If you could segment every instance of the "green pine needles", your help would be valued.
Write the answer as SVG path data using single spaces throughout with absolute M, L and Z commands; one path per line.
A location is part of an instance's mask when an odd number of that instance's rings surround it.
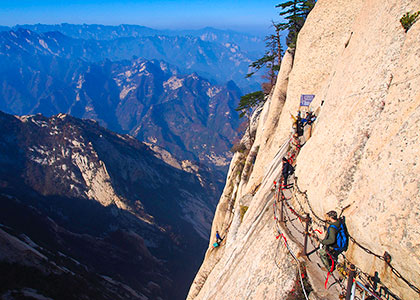
M 245 95 L 241 97 L 238 107 L 234 110 L 242 112 L 240 114 L 240 118 L 246 116 L 249 118 L 254 108 L 265 100 L 265 96 L 263 92 L 261 91 L 255 91 L 257 92 L 250 93 Z
M 299 32 L 303 26 L 310 12 L 316 4 L 316 0 L 287 0 L 275 6 L 276 8 L 280 8 L 281 10 L 279 14 L 284 21 L 280 23 L 271 22 L 275 33 L 270 34 L 265 38 L 266 44 L 266 51 L 264 56 L 250 64 L 251 71 L 246 76 L 247 79 L 265 67 L 267 68 L 267 73 L 262 77 L 269 80 L 269 83 L 262 87 L 264 91 L 267 95 L 273 86 L 274 86 L 284 52 L 282 48 L 281 37 L 281 33 L 287 33 L 286 40 L 286 45 L 293 51 L 296 47 L 297 37 Z
M 281 37 L 280 33 L 282 29 L 278 24 L 272 22 L 272 26 L 275 32 L 265 37 L 266 46 L 266 50 L 264 56 L 251 63 L 249 66 L 252 71 L 246 75 L 246 79 L 252 76 L 264 67 L 268 68 L 266 74 L 261 77 L 268 80 L 268 88 L 265 89 L 267 94 L 268 94 L 275 82 L 280 66 L 281 60 L 283 55 L 283 51 L 281 43 Z
M 268 63 L 273 63 L 275 58 L 275 55 L 270 53 L 266 53 L 263 57 L 253 62 L 248 66 L 252 68 L 256 71 L 251 72 L 246 75 L 246 78 L 248 78 L 255 74 L 255 73 L 265 65 Z
M 296 48 L 297 36 L 304 24 L 308 15 L 315 5 L 317 0 L 290 0 L 283 3 L 278 4 L 276 7 L 281 9 L 280 16 L 284 17 L 285 22 L 278 24 L 283 30 L 287 30 L 288 34 L 286 38 L 286 43 L 288 47 L 294 49 Z
M 420 11 L 416 11 L 418 12 L 412 13 L 408 12 L 404 14 L 402 18 L 401 17 L 400 22 L 402 26 L 405 30 L 405 32 L 409 32 L 408 31 L 411 27 L 417 20 L 420 14 Z
M 263 91 L 254 92 L 243 96 L 236 110 L 241 112 L 240 117 L 247 116 L 249 118 L 255 108 L 265 100 L 265 95 L 269 93 L 275 84 L 284 52 L 282 48 L 281 37 L 281 32 L 287 32 L 286 41 L 287 46 L 293 51 L 296 47 L 297 37 L 299 32 L 303 26 L 310 12 L 316 4 L 317 0 L 286 0 L 275 6 L 281 9 L 280 15 L 285 21 L 281 23 L 271 22 L 275 32 L 265 37 L 266 47 L 265 55 L 250 64 L 251 72 L 246 75 L 246 79 L 252 76 L 266 66 L 267 71 L 263 78 L 270 81 L 262 84 Z

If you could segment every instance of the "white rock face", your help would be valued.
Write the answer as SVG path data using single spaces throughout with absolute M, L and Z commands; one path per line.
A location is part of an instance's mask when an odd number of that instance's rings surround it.
M 120 201 L 117 195 L 115 195 L 113 188 L 111 184 L 111 180 L 109 176 L 105 166 L 102 161 L 96 162 L 90 162 L 86 156 L 82 156 L 77 153 L 73 153 L 72 159 L 75 164 L 79 169 L 82 175 L 86 185 L 88 189 L 86 193 L 89 199 L 96 200 L 106 207 L 114 203 L 118 205 Z
M 185 79 L 180 79 L 175 76 L 173 76 L 162 84 L 165 89 L 174 90 L 178 89 L 178 88 L 182 87 L 184 80 Z
M 169 152 L 162 148 L 154 144 L 148 143 L 144 143 L 147 145 L 152 149 L 155 154 L 155 156 L 164 161 L 168 164 L 176 168 L 181 170 L 183 168 L 182 167 L 179 161 L 170 154 Z
M 209 98 L 211 98 L 217 95 L 221 90 L 220 88 L 216 87 L 212 87 L 208 89 L 206 93 Z
M 121 92 L 120 93 L 120 100 L 123 100 L 129 93 L 137 88 L 135 85 L 130 85 L 128 86 L 124 86 Z
M 420 287 L 420 166 L 420 22 L 415 23 L 406 34 L 399 21 L 404 13 L 420 10 L 420 1 L 342 0 L 319 0 L 300 33 L 294 59 L 288 53 L 284 59 L 274 92 L 261 111 L 255 142 L 244 154 L 236 153 L 232 161 L 225 189 L 218 206 L 213 223 L 211 246 L 217 229 L 226 238 L 221 247 L 214 249 L 209 248 L 202 266 L 191 288 L 188 299 L 285 299 L 295 277 L 296 268 L 291 258 L 275 238 L 273 214 L 270 208 L 273 202 L 272 182 L 279 177 L 285 142 L 289 139 L 292 122 L 289 113 L 296 114 L 301 94 L 316 94 L 311 110 L 320 112 L 311 138 L 303 147 L 297 159 L 296 173 L 299 187 L 307 192 L 311 205 L 316 213 L 321 216 L 331 209 L 340 210 L 350 204 L 344 212 L 350 233 L 359 242 L 381 256 L 386 251 L 392 255 L 392 264 L 404 277 L 415 285 Z M 362 270 L 372 275 L 377 270 L 382 282 L 402 299 L 420 299 L 418 295 L 405 283 L 394 275 L 386 263 L 365 252 L 351 242 L 346 256 Z M 312 299 L 337 299 L 338 295 L 319 296 L 320 285 L 315 287 Z M 242 170 L 249 160 L 252 165 L 246 176 L 242 176 Z M 240 216 L 241 206 L 249 206 L 241 223 Z M 302 249 L 291 241 L 295 237 L 287 236 L 296 253 Z M 274 263 L 275 256 L 281 265 L 280 270 Z

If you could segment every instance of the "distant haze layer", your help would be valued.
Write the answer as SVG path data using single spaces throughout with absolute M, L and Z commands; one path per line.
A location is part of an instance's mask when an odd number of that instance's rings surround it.
M 98 1 L 94 0 L 82 1 L 55 1 L 46 0 L 42 1 L 21 1 L 2 3 L 2 10 L 6 13 L 1 17 L 3 25 L 11 26 L 24 23 L 46 23 L 50 24 L 66 22 L 71 23 L 94 23 L 114 25 L 131 23 L 144 25 L 161 29 L 166 28 L 174 29 L 189 28 L 201 28 L 207 26 L 211 26 L 224 29 L 228 28 L 238 30 L 266 34 L 271 24 L 270 21 L 278 18 L 278 13 L 274 8 L 280 1 L 259 1 L 255 0 L 235 1 L 188 1 L 184 0 L 180 1 Z

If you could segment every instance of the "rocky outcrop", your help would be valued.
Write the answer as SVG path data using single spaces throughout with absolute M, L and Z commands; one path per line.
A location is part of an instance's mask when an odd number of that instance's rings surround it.
M 399 271 L 404 278 L 418 287 L 420 282 L 419 203 L 419 189 L 420 75 L 420 22 L 415 23 L 406 34 L 399 21 L 405 12 L 420 10 L 420 1 L 397 1 L 385 3 L 381 1 L 334 1 L 318 0 L 299 36 L 293 64 L 286 55 L 273 95 L 265 104 L 260 116 L 255 141 L 249 149 L 259 147 L 250 175 L 241 178 L 234 174 L 240 163 L 247 160 L 247 151 L 235 154 L 225 189 L 218 207 L 212 230 L 226 228 L 226 238 L 220 248 L 209 249 L 187 299 L 216 299 L 222 295 L 230 299 L 285 299 L 292 288 L 296 268 L 291 257 L 285 254 L 285 249 L 275 237 L 273 213 L 270 207 L 274 204 L 273 180 L 280 178 L 281 158 L 285 154 L 292 124 L 290 116 L 298 111 L 300 94 L 316 94 L 310 109 L 318 113 L 311 137 L 303 147 L 296 161 L 297 186 L 306 193 L 313 212 L 322 217 L 329 209 L 344 210 L 350 234 L 362 245 L 380 256 L 386 251 L 393 257 L 390 265 L 370 254 L 351 241 L 346 257 L 359 268 L 370 275 L 377 271 L 382 283 L 401 299 L 418 299 L 419 295 L 392 272 L 391 265 Z M 301 257 L 306 264 L 313 286 L 312 299 L 337 299 L 337 293 L 324 293 L 315 279 L 326 274 Z M 293 229 L 286 236 L 294 253 L 303 250 Z M 241 206 L 248 206 L 247 210 L 241 221 Z M 306 205 L 305 212 L 313 214 Z
M 175 66 L 160 60 L 149 60 L 142 58 L 132 57 L 134 53 L 126 57 L 109 57 L 109 49 L 118 49 L 112 52 L 117 53 L 128 39 L 121 39 L 122 45 L 98 45 L 99 42 L 72 39 L 57 32 L 38 34 L 28 30 L 20 29 L 15 32 L 0 32 L 0 59 L 3 70 L 0 74 L 0 110 L 10 114 L 23 115 L 40 113 L 47 116 L 63 113 L 67 113 L 79 118 L 93 119 L 109 129 L 121 133 L 127 133 L 143 141 L 155 144 L 166 149 L 178 158 L 199 161 L 221 171 L 219 177 L 222 181 L 231 158 L 231 141 L 238 137 L 239 114 L 235 110 L 241 95 L 240 89 L 231 81 L 226 80 L 222 85 L 217 85 L 193 72 L 185 73 Z M 193 48 L 173 38 L 154 38 L 171 49 Z M 103 50 L 107 52 L 104 57 L 94 57 Z M 153 46 L 146 42 L 143 46 L 152 51 Z M 185 59 L 181 59 L 183 67 L 188 63 Z M 167 58 L 177 56 L 171 52 Z M 219 52 L 214 57 L 224 57 Z M 143 54 L 147 57 L 159 57 Z M 157 46 L 160 51 L 163 46 Z
M 178 161 L 163 150 L 145 144 L 128 135 L 119 135 L 99 126 L 97 122 L 79 119 L 63 114 L 47 118 L 41 115 L 23 116 L 17 117 L 0 112 L 0 228 L 10 228 L 9 236 L 0 232 L 0 278 L 5 278 L 10 269 L 16 268 L 7 283 L 3 281 L 0 297 L 5 293 L 14 289 L 32 288 L 43 291 L 43 295 L 56 299 L 62 299 L 59 286 L 68 279 L 70 286 L 77 286 L 84 277 L 87 281 L 70 299 L 183 299 L 203 255 L 210 228 L 211 220 L 216 205 L 217 189 L 207 178 L 212 178 L 208 169 L 188 161 Z M 125 285 L 137 295 L 126 291 L 119 296 L 105 296 L 112 293 L 106 289 L 95 297 L 89 296 L 90 290 L 85 285 L 92 285 L 94 289 L 108 286 L 111 291 L 117 292 L 113 285 Z M 38 281 L 36 275 L 20 280 L 21 275 L 30 272 L 33 267 L 35 274 L 42 273 Z M 47 283 L 50 275 L 60 283 L 52 287 Z M 80 269 L 80 264 L 85 265 L 87 270 Z M 63 262 L 61 253 L 68 258 Z M 71 263 L 72 259 L 81 263 Z
M 223 84 L 232 79 L 240 86 L 252 90 L 258 87 L 260 80 L 257 76 L 250 78 L 245 78 L 249 64 L 264 53 L 262 38 L 232 31 L 207 28 L 199 30 L 156 30 L 146 27 L 131 25 L 112 26 L 102 25 L 82 25 L 66 24 L 56 25 L 36 24 L 34 25 L 17 25 L 11 28 L 0 27 L 0 54 L 8 55 L 20 49 L 24 49 L 30 52 L 35 51 L 40 54 L 57 56 L 80 59 L 90 62 L 97 62 L 105 60 L 117 61 L 131 59 L 135 56 L 151 60 L 153 59 L 162 60 L 178 67 L 182 73 L 191 73 L 196 72 L 209 80 Z

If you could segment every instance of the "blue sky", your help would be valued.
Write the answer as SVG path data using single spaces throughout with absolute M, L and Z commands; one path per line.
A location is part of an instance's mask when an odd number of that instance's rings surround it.
M 71 1 L 55 0 L 0 0 L 0 25 L 12 26 L 18 24 L 33 24 L 38 23 L 49 24 L 66 23 L 83 24 L 104 24 L 108 25 L 129 24 L 137 24 L 162 29 L 202 28 L 209 25 L 216 28 L 252 31 L 267 31 L 272 20 L 279 20 L 278 14 L 279 10 L 274 6 L 284 0 L 189 0 L 162 0 L 158 1 L 130 0 L 113 1 L 109 0 L 75 0 Z

